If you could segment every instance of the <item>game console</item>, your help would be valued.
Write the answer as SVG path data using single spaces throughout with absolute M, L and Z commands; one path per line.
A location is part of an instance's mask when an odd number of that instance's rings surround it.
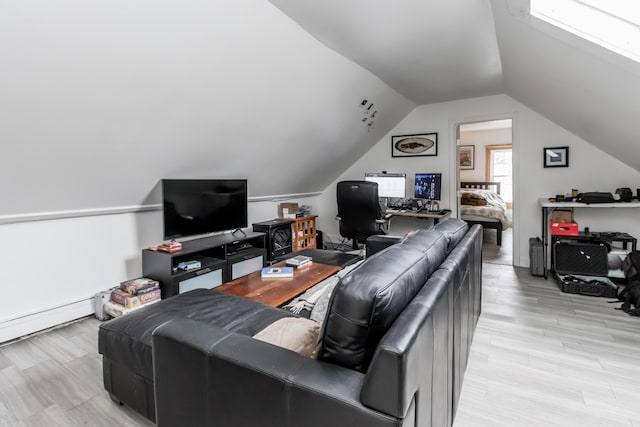
M 179 270 L 188 271 L 196 270 L 201 268 L 201 262 L 196 260 L 194 260 L 190 261 L 180 262 L 177 267 Z

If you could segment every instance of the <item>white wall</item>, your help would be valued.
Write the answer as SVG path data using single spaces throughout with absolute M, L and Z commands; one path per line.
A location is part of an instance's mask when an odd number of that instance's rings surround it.
M 141 249 L 162 242 L 162 216 L 159 210 L 144 212 L 67 218 L 0 225 L 0 232 L 4 243 L 0 248 L 0 257 L 3 267 L 3 296 L 0 300 L 0 343 L 30 333 L 94 313 L 92 296 L 96 293 L 118 285 L 122 280 L 138 277 L 142 274 Z M 283 197 L 275 201 L 253 201 L 249 203 L 248 212 L 249 229 L 252 223 L 277 218 L 277 204 L 282 201 L 296 202 L 314 207 L 317 203 L 315 197 L 297 198 L 288 199 Z
M 506 95 L 502 95 L 419 106 L 329 186 L 320 197 L 320 228 L 330 235 L 337 236 L 335 193 L 335 184 L 342 179 L 362 179 L 364 171 L 384 170 L 407 173 L 411 178 L 415 172 L 430 171 L 443 173 L 443 178 L 449 180 L 449 186 L 443 186 L 443 207 L 455 208 L 455 148 L 455 124 L 460 123 L 507 118 L 513 118 L 514 194 L 514 262 L 517 266 L 529 266 L 527 238 L 541 235 L 541 211 L 537 199 L 566 193 L 575 188 L 584 191 L 606 191 L 615 192 L 616 188 L 626 186 L 634 189 L 640 186 L 640 173 L 610 156 L 594 146 L 572 134 Z M 640 224 L 637 220 L 639 212 L 629 209 L 579 209 L 575 216 L 581 228 L 588 225 L 592 231 L 624 231 L 640 238 Z M 391 158 L 390 150 L 391 135 L 438 132 L 438 157 Z M 570 168 L 543 168 L 543 147 L 570 146 Z
M 0 2 L 0 26 L 4 43 L 0 43 L 0 114 L 2 121 L 0 128 L 0 233 L 3 243 L 0 256 L 9 272 L 3 287 L 9 294 L 0 301 L 0 341 L 91 312 L 90 295 L 140 273 L 140 249 L 162 239 L 158 211 L 87 217 L 85 210 L 120 211 L 122 207 L 160 204 L 158 181 L 163 178 L 248 178 L 250 197 L 318 192 L 416 106 L 368 71 L 323 45 L 267 1 L 239 0 L 195 1 L 155 0 L 94 2 L 26 0 Z M 275 203 L 256 202 L 249 205 L 250 223 L 276 217 Z M 372 127 L 360 103 L 365 98 L 377 113 Z M 43 221 L 19 222 L 36 218 L 45 217 Z
M 0 192 L 3 196 L 0 215 L 92 208 L 108 208 L 161 202 L 153 191 L 160 178 L 249 178 L 249 196 L 321 191 L 333 177 L 346 168 L 415 106 L 370 72 L 326 47 L 266 0 L 189 0 L 143 0 L 129 1 L 24 0 L 0 2 L 0 26 L 2 33 L 0 79 Z M 374 126 L 367 126 L 360 103 L 364 98 L 375 105 Z

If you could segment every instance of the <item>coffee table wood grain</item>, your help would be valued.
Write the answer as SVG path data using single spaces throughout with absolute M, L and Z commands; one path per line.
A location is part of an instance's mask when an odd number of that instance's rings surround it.
M 289 301 L 323 280 L 340 271 L 340 267 L 336 266 L 317 263 L 311 264 L 294 270 L 294 276 L 291 278 L 261 278 L 261 271 L 257 271 L 214 288 L 215 291 L 251 299 L 276 307 L 280 306 Z M 284 261 L 273 265 L 274 267 L 285 266 Z

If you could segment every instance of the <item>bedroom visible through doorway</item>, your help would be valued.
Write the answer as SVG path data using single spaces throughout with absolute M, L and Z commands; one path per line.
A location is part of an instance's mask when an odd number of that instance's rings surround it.
M 471 223 L 480 223 L 484 225 L 483 254 L 483 261 L 491 263 L 513 265 L 513 196 L 512 119 L 495 120 L 460 124 L 457 129 L 458 141 L 458 180 L 461 189 L 459 211 L 460 217 Z

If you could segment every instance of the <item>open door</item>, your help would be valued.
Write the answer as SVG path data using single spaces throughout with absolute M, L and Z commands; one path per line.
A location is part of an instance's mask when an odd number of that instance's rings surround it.
M 484 226 L 483 250 L 483 262 L 513 265 L 513 202 L 512 119 L 495 120 L 460 124 L 456 126 L 456 149 L 457 157 L 456 168 L 458 216 L 471 224 L 480 223 Z

